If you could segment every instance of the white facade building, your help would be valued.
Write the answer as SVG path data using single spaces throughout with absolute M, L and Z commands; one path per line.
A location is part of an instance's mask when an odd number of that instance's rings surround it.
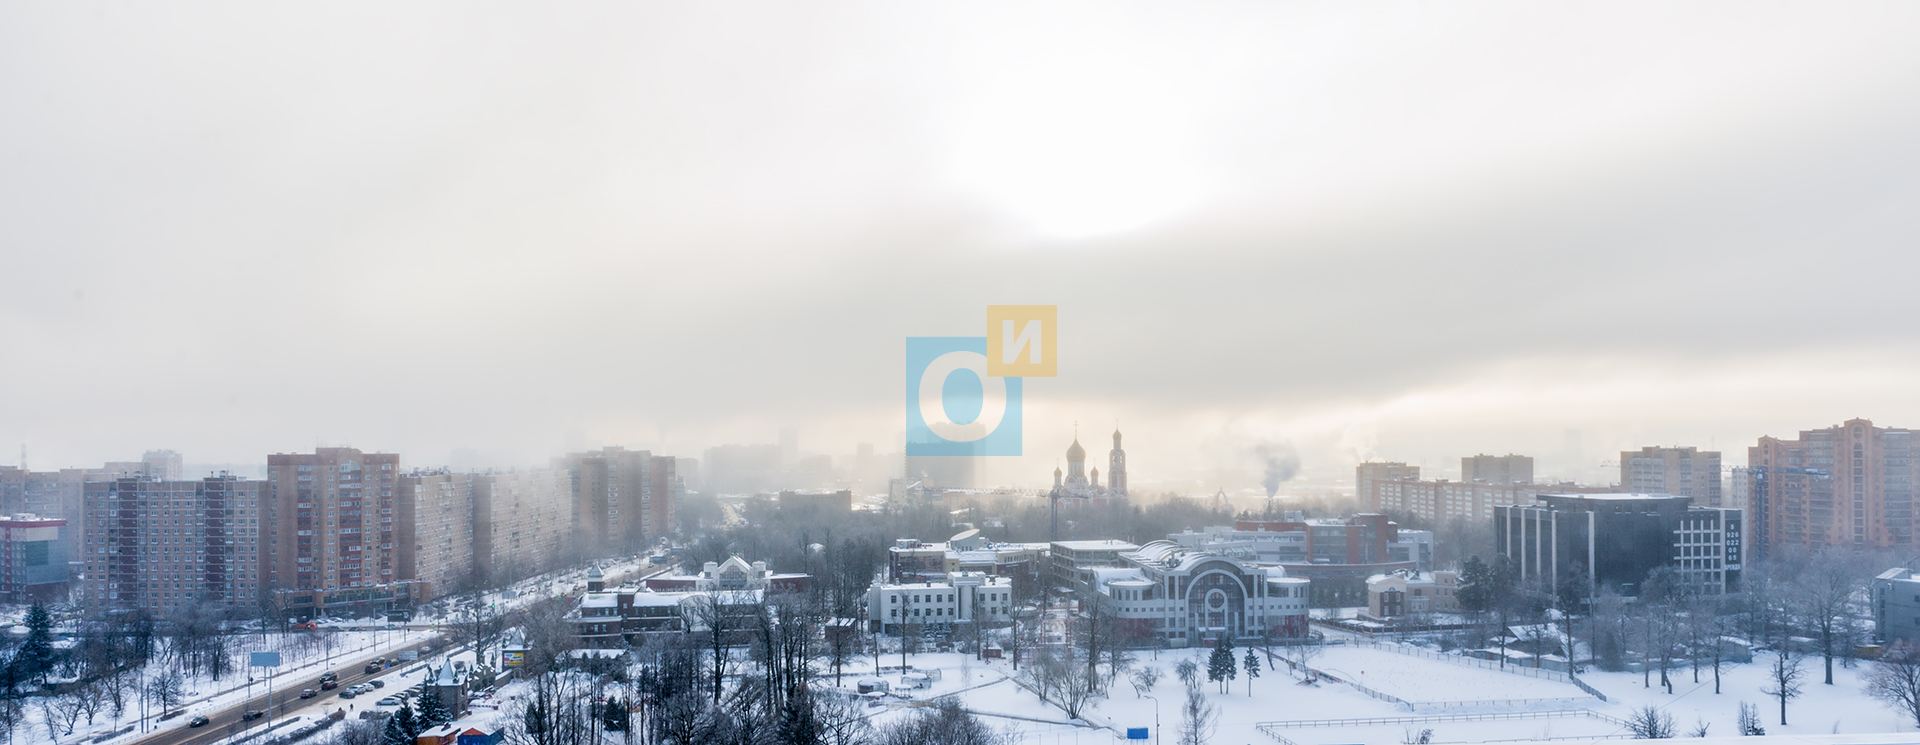
M 975 573 L 959 573 L 946 581 L 905 584 L 884 584 L 872 586 L 867 595 L 869 623 L 872 629 L 891 635 L 899 635 L 903 626 L 918 625 L 924 629 L 930 627 L 936 632 L 943 631 L 960 622 L 975 622 L 990 625 L 1011 623 L 1012 617 L 1012 583 L 1010 579 Z

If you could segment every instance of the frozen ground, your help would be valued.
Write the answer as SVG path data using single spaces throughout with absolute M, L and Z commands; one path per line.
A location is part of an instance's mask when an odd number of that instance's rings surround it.
M 1714 694 L 1711 670 L 1702 670 L 1698 685 L 1687 667 L 1674 671 L 1675 693 L 1644 687 L 1639 673 L 1589 673 L 1581 678 L 1609 697 L 1607 702 L 1587 696 L 1569 684 L 1375 650 L 1351 648 L 1326 652 L 1314 660 L 1316 668 L 1346 672 L 1379 690 L 1416 702 L 1515 699 L 1514 705 L 1410 712 L 1333 682 L 1305 685 L 1282 666 L 1253 681 L 1251 697 L 1244 671 L 1227 695 L 1203 681 L 1202 690 L 1221 715 L 1211 742 L 1225 744 L 1274 743 L 1256 724 L 1283 720 L 1388 719 L 1583 709 L 1620 720 L 1649 703 L 1671 715 L 1682 738 L 1704 722 L 1710 736 L 1733 735 L 1739 702 L 1755 704 L 1770 735 L 1831 740 L 1831 734 L 1913 733 L 1913 723 L 1863 693 L 1867 664 L 1849 670 L 1836 665 L 1834 686 L 1823 685 L 1819 658 L 1806 659 L 1807 681 L 1801 698 L 1788 704 L 1788 726 L 1779 726 L 1778 701 L 1762 694 L 1771 657 L 1763 653 L 1755 663 L 1722 667 L 1722 694 Z M 1023 743 L 1107 742 L 1129 727 L 1154 727 L 1156 705 L 1163 742 L 1173 742 L 1183 690 L 1170 671 L 1185 656 L 1204 664 L 1206 649 L 1142 655 L 1135 664 L 1158 666 L 1168 673 L 1152 693 L 1159 701 L 1136 697 L 1130 685 L 1118 681 L 1107 699 L 1094 702 L 1084 718 L 1097 727 L 1073 726 L 1061 711 L 1010 680 L 1011 666 L 1003 662 L 969 664 L 972 688 L 961 693 L 961 655 L 934 654 L 911 655 L 910 665 L 942 668 L 942 679 L 931 691 L 915 691 L 916 700 L 952 694 L 996 726 L 1020 733 Z M 1627 733 L 1619 724 L 1583 714 L 1545 718 L 1359 724 L 1329 727 L 1290 727 L 1281 733 L 1299 745 L 1401 742 L 1408 730 L 1433 729 L 1435 743 L 1619 737 Z M 896 701 L 872 711 L 876 724 L 907 715 L 913 705 Z M 871 664 L 853 667 L 845 685 L 872 673 Z M 898 672 L 880 676 L 898 684 Z M 899 665 L 897 655 L 884 664 Z

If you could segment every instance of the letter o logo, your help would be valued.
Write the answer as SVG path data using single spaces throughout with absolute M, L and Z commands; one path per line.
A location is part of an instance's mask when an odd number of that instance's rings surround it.
M 1006 413 L 1007 393 L 1004 378 L 987 376 L 987 357 L 979 352 L 955 351 L 940 355 L 927 366 L 919 382 L 918 409 L 929 430 L 939 437 L 954 442 L 973 442 L 985 438 L 997 429 Z M 947 414 L 944 397 L 944 386 L 949 375 L 960 370 L 970 371 L 981 380 L 983 401 L 979 415 L 974 421 L 966 424 L 954 423 Z

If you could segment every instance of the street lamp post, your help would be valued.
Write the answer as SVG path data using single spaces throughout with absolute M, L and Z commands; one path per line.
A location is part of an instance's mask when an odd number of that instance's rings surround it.
M 1154 733 L 1155 745 L 1160 745 L 1160 732 L 1159 703 L 1157 697 L 1150 695 L 1142 694 L 1142 697 L 1155 700 L 1155 720 Z

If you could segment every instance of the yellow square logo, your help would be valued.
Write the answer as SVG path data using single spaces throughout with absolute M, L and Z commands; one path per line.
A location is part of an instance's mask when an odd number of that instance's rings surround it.
M 987 374 L 991 377 L 1057 377 L 1057 305 L 996 305 L 987 307 Z

